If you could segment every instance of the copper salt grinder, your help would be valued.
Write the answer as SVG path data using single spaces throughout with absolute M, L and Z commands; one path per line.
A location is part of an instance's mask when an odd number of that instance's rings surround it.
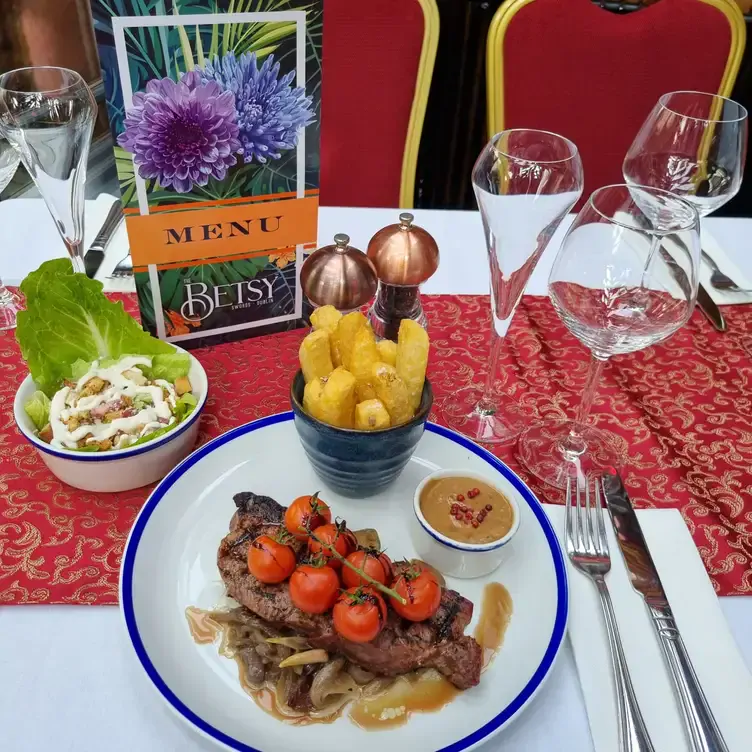
M 407 212 L 399 214 L 399 224 L 390 225 L 379 230 L 370 241 L 367 250 L 368 258 L 372 261 L 378 275 L 379 283 L 377 297 L 367 315 L 377 336 L 396 341 L 400 322 L 404 318 L 413 319 L 425 327 L 426 321 L 420 299 L 419 286 L 433 275 L 439 265 L 439 251 L 436 241 L 427 231 L 413 224 L 414 216 Z
M 373 298 L 378 282 L 376 269 L 363 251 L 350 246 L 350 237 L 345 234 L 336 234 L 334 238 L 334 244 L 317 249 L 306 260 L 302 266 L 300 279 L 302 291 L 315 307 L 331 305 L 343 312 L 358 309 Z

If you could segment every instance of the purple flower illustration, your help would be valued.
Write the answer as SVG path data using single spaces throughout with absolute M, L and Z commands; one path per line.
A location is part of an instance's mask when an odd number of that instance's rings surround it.
M 229 168 L 237 162 L 236 154 L 241 147 L 234 99 L 231 93 L 223 90 L 217 83 L 205 81 L 195 72 L 189 72 L 178 83 L 168 78 L 148 81 L 145 91 L 134 94 L 132 107 L 126 115 L 124 132 L 118 137 L 118 143 L 132 154 L 140 176 L 145 179 L 156 178 L 163 188 L 171 187 L 179 193 L 189 192 L 194 185 L 205 186 L 210 177 L 223 181 Z
M 243 53 L 238 60 L 232 51 L 205 64 L 204 70 L 196 69 L 204 81 L 215 81 L 225 90 L 234 94 L 241 146 L 239 151 L 245 163 L 250 163 L 254 158 L 261 163 L 281 158 L 281 151 L 294 148 L 297 144 L 299 128 L 308 126 L 314 119 L 311 97 L 306 97 L 302 88 L 292 88 L 290 84 L 295 75 L 292 71 L 279 78 L 280 64 L 274 62 L 274 56 L 269 54 L 259 70 L 255 53 Z

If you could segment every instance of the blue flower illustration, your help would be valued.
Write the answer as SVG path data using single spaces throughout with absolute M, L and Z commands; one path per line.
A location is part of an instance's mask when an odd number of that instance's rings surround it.
M 205 81 L 213 81 L 234 94 L 239 130 L 240 149 L 244 162 L 249 163 L 255 159 L 261 163 L 281 158 L 281 152 L 294 148 L 298 139 L 298 131 L 313 122 L 312 99 L 306 96 L 302 87 L 293 88 L 290 84 L 295 75 L 292 71 L 279 78 L 280 64 L 274 62 L 274 55 L 269 55 L 259 69 L 255 53 L 243 53 L 238 60 L 233 52 L 228 52 L 220 58 L 216 57 L 205 64 L 204 69 L 194 69 Z

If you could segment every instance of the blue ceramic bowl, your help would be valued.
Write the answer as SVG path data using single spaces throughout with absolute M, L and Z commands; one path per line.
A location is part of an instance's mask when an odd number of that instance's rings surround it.
M 344 496 L 362 498 L 377 494 L 393 482 L 405 467 L 422 435 L 433 401 L 433 395 L 430 383 L 426 379 L 419 410 L 412 420 L 401 425 L 374 431 L 364 431 L 334 427 L 317 420 L 306 413 L 303 408 L 303 395 L 305 384 L 302 372 L 298 371 L 294 378 L 291 389 L 291 399 L 295 426 L 304 449 L 316 473 L 330 488 Z

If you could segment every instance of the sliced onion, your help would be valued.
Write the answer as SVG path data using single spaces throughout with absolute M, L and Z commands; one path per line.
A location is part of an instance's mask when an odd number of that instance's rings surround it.
M 328 713 L 332 713 L 341 707 L 343 696 L 347 702 L 359 688 L 354 678 L 344 671 L 345 659 L 340 657 L 335 659 L 320 669 L 314 677 L 310 691 L 311 702 L 316 710 L 322 711 L 326 709 Z
M 279 668 L 285 668 L 302 665 L 328 662 L 329 656 L 326 650 L 318 649 L 295 653 L 279 663 Z
M 297 651 L 309 650 L 310 646 L 304 638 L 296 636 L 290 636 L 286 637 L 274 637 L 266 639 L 266 642 L 287 647 Z

